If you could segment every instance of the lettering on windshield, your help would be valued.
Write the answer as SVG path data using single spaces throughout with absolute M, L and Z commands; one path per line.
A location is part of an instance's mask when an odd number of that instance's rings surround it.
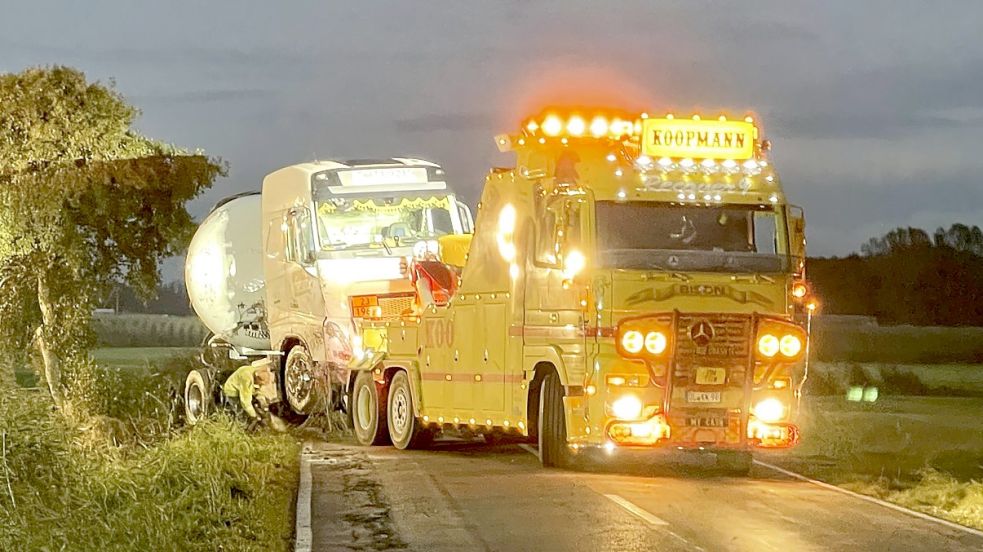
M 637 188 L 638 191 L 667 191 L 702 194 L 709 193 L 735 192 L 746 193 L 752 188 L 752 179 L 743 176 L 738 182 L 701 182 L 665 179 L 657 174 L 646 175 L 641 187 Z

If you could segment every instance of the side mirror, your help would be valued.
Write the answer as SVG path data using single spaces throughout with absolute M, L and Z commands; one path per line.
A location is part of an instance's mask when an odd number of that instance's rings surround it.
M 806 251 L 805 220 L 802 208 L 797 206 L 789 206 L 788 211 L 789 241 L 789 252 L 791 257 L 798 263 L 804 262 Z

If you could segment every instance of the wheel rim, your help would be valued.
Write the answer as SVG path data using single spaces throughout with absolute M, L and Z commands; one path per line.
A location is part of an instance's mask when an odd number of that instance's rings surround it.
M 408 428 L 409 418 L 409 401 L 404 388 L 400 387 L 394 391 L 390 408 L 391 426 L 395 435 L 400 439 L 405 436 Z
M 360 429 L 364 431 L 368 431 L 371 425 L 370 418 L 372 411 L 372 402 L 369 389 L 365 386 L 359 387 L 356 403 L 357 423 Z
M 314 383 L 314 374 L 312 364 L 306 354 L 297 354 L 289 358 L 284 373 L 284 385 L 288 401 L 295 410 L 301 410 L 306 407 L 310 399 Z
M 190 386 L 186 399 L 188 411 L 190 415 L 189 417 L 195 420 L 199 419 L 202 415 L 203 399 L 203 395 L 201 389 L 196 383 Z

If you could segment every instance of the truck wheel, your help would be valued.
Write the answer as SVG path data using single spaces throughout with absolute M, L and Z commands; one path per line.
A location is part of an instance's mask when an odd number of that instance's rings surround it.
M 716 464 L 719 469 L 730 475 L 743 477 L 748 475 L 752 466 L 753 460 L 752 453 L 747 451 L 721 451 L 716 453 Z
M 389 436 L 387 425 L 387 418 L 380 399 L 380 393 L 375 382 L 371 371 L 361 371 L 356 377 L 352 395 L 352 417 L 354 434 L 360 444 L 367 446 L 388 444 Z
M 551 372 L 544 378 L 540 394 L 538 440 L 541 463 L 546 467 L 569 467 L 571 463 L 570 451 L 568 446 L 563 401 L 563 389 L 558 376 L 555 372 Z
M 184 404 L 185 420 L 188 425 L 195 425 L 208 416 L 214 410 L 213 383 L 206 371 L 193 370 L 187 375 L 184 392 Z
M 294 413 L 305 416 L 310 415 L 317 406 L 317 385 L 315 364 L 307 350 L 303 345 L 295 345 L 289 351 L 284 364 L 282 382 L 283 392 L 289 406 Z
M 411 449 L 424 448 L 432 442 L 433 434 L 430 430 L 422 426 L 421 422 L 414 415 L 414 408 L 408 375 L 403 371 L 398 371 L 390 382 L 387 403 L 387 422 L 389 435 L 393 445 L 399 449 Z

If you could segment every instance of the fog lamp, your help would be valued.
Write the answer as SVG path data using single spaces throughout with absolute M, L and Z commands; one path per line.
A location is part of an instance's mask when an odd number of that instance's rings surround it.
M 769 423 L 779 421 L 785 417 L 785 406 L 778 398 L 767 398 L 757 403 L 752 410 L 753 414 L 760 420 Z
M 631 420 L 639 418 L 642 412 L 643 406 L 641 402 L 637 397 L 630 395 L 626 395 L 616 400 L 612 405 L 612 414 L 618 419 L 627 420 Z

